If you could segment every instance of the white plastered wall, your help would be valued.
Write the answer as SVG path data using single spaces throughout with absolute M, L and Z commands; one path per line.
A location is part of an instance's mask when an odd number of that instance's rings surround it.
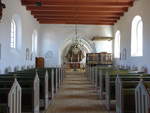
M 148 72 L 150 73 L 150 54 L 149 50 L 150 46 L 150 0 L 137 0 L 136 2 L 135 0 L 134 6 L 131 8 L 128 9 L 130 10 L 126 13 L 124 15 L 117 23 L 113 28 L 114 28 L 114 35 L 117 30 L 120 30 L 121 34 L 121 52 L 125 47 L 127 50 L 127 58 L 126 60 L 122 60 L 116 59 L 116 63 L 118 64 L 125 65 L 135 65 L 139 67 L 144 66 L 148 68 Z M 143 33 L 143 57 L 131 57 L 131 26 L 133 18 L 137 15 L 140 15 L 142 17 L 144 30 Z
M 75 37 L 75 25 L 58 25 L 54 24 L 48 25 L 49 24 L 44 24 L 40 26 L 40 38 L 39 43 L 40 47 L 39 55 L 45 57 L 46 55 L 46 66 L 52 66 L 59 65 L 63 62 L 61 61 L 63 54 L 64 50 L 67 46 L 68 48 L 70 47 L 69 45 L 71 42 Z M 90 41 L 94 36 L 107 37 L 112 37 L 112 26 L 107 26 L 89 25 L 79 25 L 77 26 L 78 38 L 85 40 L 92 48 L 91 52 L 96 52 L 95 45 L 95 43 Z M 49 52 L 49 56 L 48 54 Z
M 4 73 L 6 68 L 10 67 L 12 72 L 17 65 L 20 69 L 20 67 L 23 66 L 27 67 L 27 65 L 34 65 L 34 60 L 26 60 L 26 51 L 25 53 L 26 48 L 29 48 L 31 54 L 32 46 L 32 34 L 35 29 L 38 31 L 39 29 L 39 25 L 37 21 L 32 17 L 30 12 L 26 10 L 26 8 L 25 7 L 21 5 L 21 0 L 2 0 L 2 1 L 6 6 L 6 7 L 3 11 L 3 15 L 2 19 L 0 23 L 0 43 L 2 47 L 1 50 L 0 69 L 0 73 Z M 18 19 L 17 24 L 19 23 L 20 25 L 19 29 L 18 37 L 19 40 L 18 41 L 19 44 L 17 44 L 17 50 L 12 50 L 10 47 L 10 31 L 11 25 L 10 25 L 12 18 Z

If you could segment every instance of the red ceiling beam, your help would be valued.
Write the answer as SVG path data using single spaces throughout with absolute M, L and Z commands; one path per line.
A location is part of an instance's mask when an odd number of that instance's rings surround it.
M 103 19 L 95 20 L 83 20 L 69 19 L 36 19 L 39 21 L 64 21 L 68 22 L 66 21 L 79 22 L 96 22 L 94 23 L 103 22 L 109 22 L 116 23 L 118 21 L 116 20 L 101 20 Z
M 114 23 L 108 22 L 101 22 L 97 23 L 93 22 L 68 22 L 54 21 L 39 21 L 40 24 L 78 24 L 91 25 L 114 25 Z
M 72 16 L 67 15 L 65 16 L 66 15 L 62 16 L 58 15 L 52 16 L 46 15 L 48 16 L 37 15 L 39 16 L 34 16 L 34 18 L 75 18 Z M 119 17 L 111 17 L 107 16 L 109 17 L 105 16 L 107 17 L 103 16 L 95 16 L 94 19 L 112 19 L 117 20 L 121 18 Z M 79 18 L 83 18 L 84 19 L 88 18 L 89 19 L 93 19 L 93 16 L 87 15 L 88 16 L 81 15 L 77 17 Z
M 101 12 L 101 11 L 112 12 L 124 12 L 128 10 L 129 9 L 125 7 L 121 8 L 123 7 L 65 7 L 59 6 L 61 7 L 57 6 L 53 7 L 54 6 L 44 6 L 40 7 L 34 6 L 27 6 L 27 10 L 38 11 L 69 11 L 67 10 L 72 11 L 77 10 L 82 11 Z
M 125 13 L 128 9 L 128 7 L 133 6 L 133 4 L 134 0 L 21 0 L 23 5 L 26 5 L 27 10 L 30 10 L 32 15 L 42 24 L 85 24 L 104 25 L 114 25 L 120 17 L 124 15 L 124 11 Z M 41 6 L 37 6 L 36 2 L 41 2 Z
M 94 21 L 95 20 L 102 21 L 100 20 L 105 21 L 116 21 L 117 19 L 103 18 L 69 18 L 65 17 L 61 18 L 56 18 L 42 17 L 38 17 L 35 19 L 42 20 L 52 20 L 50 19 L 55 20 L 76 20 L 80 21 L 78 20 L 82 21 L 86 20 L 84 21 L 89 20 Z
M 47 15 L 51 15 L 55 14 L 59 15 L 63 14 L 61 15 L 68 15 L 73 14 L 74 16 L 79 15 L 104 15 L 102 16 L 109 15 L 114 15 L 123 16 L 123 12 L 119 13 L 105 12 L 88 12 L 74 11 L 58 11 L 60 12 L 56 11 L 31 11 L 31 14 L 36 15 L 34 14 L 38 14 L 45 15 L 43 14 Z
M 120 15 L 111 15 L 113 14 L 109 15 L 111 14 L 107 15 L 95 15 L 81 14 L 83 15 L 80 14 L 79 16 L 79 14 L 76 16 L 77 18 L 82 17 L 89 17 L 87 16 L 91 17 L 95 17 L 93 18 L 98 17 L 107 17 L 111 18 L 115 17 L 116 18 L 120 18 Z M 36 17 L 37 16 L 43 17 L 50 16 L 48 17 L 53 16 L 57 17 L 61 16 L 70 17 L 70 16 L 75 17 L 75 15 L 76 14 L 31 14 Z
M 77 1 L 73 0 L 74 1 L 68 0 L 58 0 L 60 1 L 56 0 L 58 1 L 54 0 L 31 0 L 33 1 L 29 0 L 22 0 L 22 5 L 36 6 L 35 5 L 35 4 L 37 1 L 42 3 L 42 5 L 63 5 L 68 6 L 66 5 L 71 5 L 75 6 L 78 5 L 85 6 L 83 5 L 88 6 L 94 6 L 92 5 L 97 6 L 128 6 L 128 7 L 133 5 L 133 0 L 125 1 L 124 0 L 120 1 L 116 0 L 118 1 L 107 0 L 103 1 L 105 0 L 101 1 L 103 0 L 93 0 L 89 1 L 85 0 L 78 0 L 80 1 L 75 0 Z

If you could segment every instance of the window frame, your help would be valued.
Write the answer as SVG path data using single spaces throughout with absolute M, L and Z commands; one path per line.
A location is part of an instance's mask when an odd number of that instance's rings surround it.
M 143 55 L 143 24 L 142 17 L 138 15 L 134 17 L 132 21 L 131 32 L 131 57 L 142 57 Z M 139 30 L 139 29 L 141 29 L 140 33 Z M 140 27 L 142 28 L 139 28 Z
M 10 48 L 15 49 L 16 49 L 17 43 L 17 25 L 14 19 L 12 19 L 11 22 L 11 26 L 10 39 Z
M 120 30 L 117 30 L 115 34 L 114 45 L 114 58 L 118 58 L 119 60 L 120 56 L 120 48 L 121 38 L 121 34 Z
M 38 35 L 36 30 L 34 30 L 32 34 L 32 52 L 33 54 L 37 54 L 37 47 L 38 39 Z

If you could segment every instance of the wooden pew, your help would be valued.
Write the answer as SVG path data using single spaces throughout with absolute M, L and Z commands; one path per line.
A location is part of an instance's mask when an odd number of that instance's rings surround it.
M 23 76 L 19 74 L 17 75 L 16 76 L 16 77 L 18 80 L 22 88 L 22 106 L 23 112 L 27 112 L 40 113 L 40 81 L 37 73 L 35 76 Z
M 99 71 L 99 67 L 100 67 L 102 66 L 95 65 L 95 66 L 91 68 L 93 68 L 92 72 L 93 71 L 91 76 L 93 77 L 93 82 L 94 86 L 97 90 L 99 93 L 100 86 L 99 82 L 100 84 L 99 80 L 100 81 Z
M 30 69 L 22 71 L 20 71 L 13 73 L 9 73 L 12 74 L 16 74 L 20 76 L 34 76 L 37 70 L 38 75 L 39 73 L 40 85 L 40 97 L 43 101 L 44 100 L 43 106 L 46 110 L 48 106 L 51 101 L 51 100 L 54 96 L 54 91 L 56 91 L 56 85 L 57 87 L 60 81 L 59 79 L 61 79 L 59 78 L 63 79 L 63 77 L 57 77 L 60 76 L 58 75 L 61 74 L 61 76 L 64 76 L 61 73 L 64 72 L 62 71 L 64 70 L 61 70 L 62 72 L 59 73 L 59 67 L 56 72 L 56 68 L 42 68 L 38 69 Z M 42 101 L 41 102 L 42 104 Z
M 53 82 L 52 80 L 53 84 L 53 86 L 54 90 L 53 88 L 54 93 L 56 93 L 58 89 L 58 68 L 54 67 L 48 69 L 53 77 Z
M 9 81 L 12 79 L 14 79 L 14 77 L 17 78 L 17 79 L 19 83 L 22 88 L 22 112 L 28 112 L 39 113 L 39 80 L 38 75 L 34 76 L 22 76 L 21 74 L 21 76 L 17 74 L 16 75 L 10 74 L 6 74 L 8 75 L 2 75 L 1 74 L 0 79 L 6 82 L 7 81 L 11 82 Z
M 94 69 L 94 84 L 95 88 L 98 88 L 98 65 L 96 65 Z
M 116 82 L 116 113 L 136 113 L 135 106 L 135 89 L 138 84 L 140 80 L 140 79 L 138 80 L 133 80 L 135 79 L 127 80 L 126 78 L 125 82 L 123 79 L 125 78 L 122 78 L 118 76 L 117 75 Z M 141 76 L 141 79 L 143 79 L 146 83 L 150 83 L 150 77 L 146 76 Z
M 129 76 L 129 78 L 133 76 L 131 75 L 134 75 L 134 80 L 136 76 L 140 76 L 140 74 L 128 74 L 128 71 L 126 70 L 110 70 L 106 72 L 105 79 L 105 88 L 104 86 L 105 90 L 105 105 L 108 110 L 112 109 L 110 108 L 112 107 L 110 106 L 115 104 L 115 81 L 118 74 L 125 78 L 127 77 L 127 81 Z
M 35 74 L 36 70 L 40 75 L 41 76 L 45 76 L 45 73 L 47 77 L 45 77 L 45 88 L 46 90 L 45 89 L 45 94 L 49 94 L 44 96 L 46 97 L 45 103 L 47 103 L 46 107 L 47 109 L 47 104 L 48 106 L 49 102 L 50 104 L 54 96 L 54 68 L 35 68 L 37 69 L 32 69 L 32 73 L 33 71 Z M 47 86 L 49 88 L 46 88 Z
M 48 74 L 49 78 L 48 76 L 49 80 L 49 98 L 52 99 L 53 99 L 54 95 L 54 93 L 56 93 L 61 84 L 63 80 L 63 68 L 61 67 L 53 67 L 49 68 L 46 68 L 47 72 L 48 70 Z
M 61 75 L 59 67 L 55 67 L 54 69 L 53 67 L 54 73 L 54 85 L 55 91 L 53 92 L 57 93 L 58 89 L 60 86 L 60 73 Z
M 14 78 L 8 81 L 3 81 L 0 77 L 0 113 L 21 113 L 22 109 L 21 111 L 21 94 L 22 96 L 21 88 L 17 80 L 15 79 Z
M 55 93 L 57 93 L 58 89 L 58 68 L 56 66 L 55 68 L 54 71 L 55 69 L 54 73 L 54 77 L 55 83 L 54 81 L 55 85 Z
M 54 89 L 54 69 L 52 68 L 47 68 L 48 73 L 49 77 L 49 89 L 48 87 L 49 91 L 49 100 L 52 100 L 54 96 L 54 92 L 55 94 Z
M 47 108 L 49 104 L 49 100 L 48 96 L 49 98 L 48 94 L 49 96 L 48 91 L 48 72 L 44 71 L 40 71 L 33 69 L 29 69 L 31 70 L 27 70 L 15 72 L 12 74 L 16 74 L 23 77 L 25 76 L 28 77 L 34 77 L 37 73 L 40 81 L 40 95 L 39 93 L 40 97 L 40 110 L 42 110 L 47 109 Z
M 150 95 L 149 93 L 150 89 L 149 91 L 150 85 L 150 84 L 144 84 L 144 82 L 145 81 L 141 80 L 135 90 L 135 97 L 136 109 L 136 113 L 150 113 Z
M 61 83 L 63 79 L 63 71 L 61 66 L 61 68 L 59 67 L 53 67 L 49 68 L 46 68 L 34 69 L 35 71 L 36 69 L 39 74 L 39 71 L 47 71 L 48 73 L 48 91 L 49 97 L 48 95 L 50 102 L 49 100 L 49 104 L 51 102 L 53 97 L 54 97 L 54 93 L 56 93 L 58 89 L 59 88 Z
M 58 82 L 59 85 L 59 89 L 60 87 L 62 82 L 61 78 L 62 79 L 61 77 L 62 75 L 61 71 L 62 73 L 62 68 L 60 66 L 58 69 L 58 79 L 59 77 L 58 81 L 59 83 Z
M 99 82 L 98 80 L 99 84 L 99 95 L 101 99 L 104 99 L 105 91 L 106 93 L 105 86 L 105 78 L 108 73 L 114 68 L 111 67 L 99 67 L 98 70 Z
M 47 95 L 49 96 L 45 96 L 46 98 L 48 97 L 48 99 L 45 100 L 45 104 L 46 102 L 47 104 L 45 108 L 46 109 L 48 104 L 51 102 L 53 97 L 54 97 L 54 93 L 56 93 L 58 89 L 60 86 L 59 87 L 60 82 L 61 81 L 59 80 L 64 78 L 60 76 L 64 76 L 61 74 L 63 72 L 60 72 L 60 68 L 56 67 L 51 67 L 53 68 L 44 68 L 29 70 L 27 70 L 29 73 L 37 71 L 39 75 L 40 80 L 42 75 L 43 76 L 45 75 L 44 73 L 46 72 L 48 76 L 46 80 L 45 78 L 45 84 L 47 81 L 48 86 L 49 87 L 44 89 L 47 89 L 48 89 L 46 94 L 49 94 Z M 41 88 L 43 89 L 45 88 Z M 43 97 L 44 97 L 44 96 L 41 96 Z M 45 85 L 46 87 L 46 84 Z
M 90 66 L 88 65 L 86 65 L 85 71 L 88 78 L 89 81 L 90 79 Z
M 112 108 L 114 108 L 110 106 L 115 104 L 116 97 L 115 99 L 115 81 L 118 74 L 112 73 L 107 73 L 106 77 L 105 78 L 105 92 L 106 90 L 105 95 L 105 105 L 108 110 L 110 110 Z M 137 80 L 141 79 L 138 77 L 142 74 L 128 74 L 120 73 L 119 76 L 120 74 L 121 78 L 125 78 L 122 80 L 126 81 Z
M 96 84 L 97 80 L 97 69 L 96 65 L 90 65 L 89 68 L 89 72 L 88 77 L 92 84 L 96 87 L 97 87 L 97 82 Z M 88 69 L 87 70 L 88 72 Z

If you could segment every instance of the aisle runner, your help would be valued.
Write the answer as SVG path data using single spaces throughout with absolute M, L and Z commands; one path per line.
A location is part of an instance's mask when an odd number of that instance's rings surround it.
M 104 109 L 95 91 L 91 84 L 87 79 L 87 77 L 83 74 L 85 73 L 73 73 L 71 74 L 66 74 L 64 80 L 63 84 L 58 93 L 55 97 L 53 102 L 49 107 L 46 113 L 107 113 Z

